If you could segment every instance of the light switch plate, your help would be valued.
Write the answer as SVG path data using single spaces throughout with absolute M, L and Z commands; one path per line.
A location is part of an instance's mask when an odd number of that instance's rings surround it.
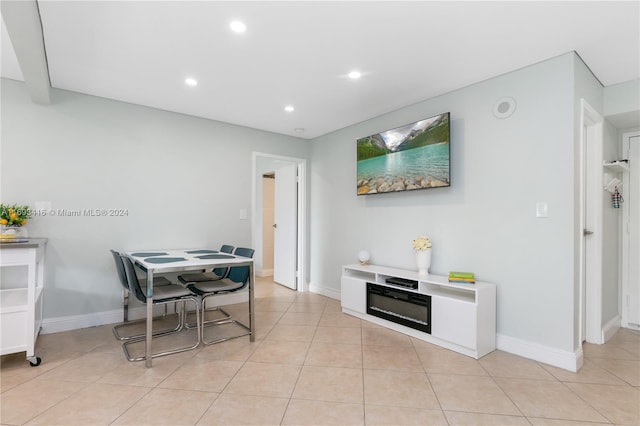
M 546 202 L 540 202 L 536 203 L 536 217 L 539 218 L 547 218 L 548 216 L 548 206 Z
M 245 209 L 240 209 L 239 216 L 240 219 L 242 220 L 246 220 L 247 218 L 247 210 Z

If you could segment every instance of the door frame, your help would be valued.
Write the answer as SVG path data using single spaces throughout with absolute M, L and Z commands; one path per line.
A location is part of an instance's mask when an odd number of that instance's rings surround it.
M 601 196 L 597 196 L 602 189 L 603 173 L 602 165 L 603 161 L 603 117 L 583 99 L 581 99 L 580 128 L 580 178 L 579 208 L 580 214 L 579 241 L 579 311 L 578 322 L 579 338 L 578 347 L 582 347 L 582 341 L 599 344 L 603 344 L 602 311 L 602 253 L 603 247 L 602 238 L 603 202 Z M 588 253 L 586 239 L 583 233 L 587 226 L 586 221 L 587 214 L 593 223 L 590 230 L 594 232 L 591 236 L 593 253 Z M 590 155 L 591 162 L 587 165 L 587 151 Z M 589 198 L 586 197 L 587 192 L 596 195 Z M 585 261 L 589 254 L 589 262 Z M 588 280 L 587 277 L 596 277 Z
M 628 202 L 622 204 L 622 221 L 620 225 L 621 229 L 621 268 L 621 280 L 620 297 L 621 327 L 630 328 L 629 319 L 629 307 L 626 300 L 628 296 L 631 276 L 629 276 L 630 258 L 630 251 L 629 253 L 630 241 L 629 225 L 630 219 L 630 206 Z M 627 132 L 622 134 L 621 144 L 622 158 L 628 158 L 629 153 L 624 151 L 627 145 L 632 137 L 640 137 L 640 131 Z M 631 190 L 630 173 L 623 173 L 622 183 L 622 189 Z M 633 195 L 628 192 L 630 198 Z
M 306 223 L 307 214 L 306 201 L 306 193 L 307 187 L 306 178 L 307 160 L 298 158 L 253 151 L 252 154 L 252 187 L 251 207 L 252 217 L 251 226 L 252 246 L 259 250 L 259 256 L 262 256 L 262 248 L 256 246 L 258 239 L 258 233 L 262 231 L 262 216 L 259 212 L 261 208 L 257 201 L 258 191 L 258 178 L 263 176 L 257 172 L 257 161 L 259 157 L 277 160 L 293 162 L 297 164 L 298 179 L 297 192 L 297 250 L 296 257 L 297 269 L 296 273 L 297 291 L 306 291 L 308 286 L 306 282 L 307 260 Z

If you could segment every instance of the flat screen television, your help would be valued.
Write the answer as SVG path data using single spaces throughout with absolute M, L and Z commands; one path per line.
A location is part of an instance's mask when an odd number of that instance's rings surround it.
M 416 190 L 450 186 L 450 113 L 446 112 L 436 116 L 361 138 L 357 140 L 357 195 L 363 195 Z

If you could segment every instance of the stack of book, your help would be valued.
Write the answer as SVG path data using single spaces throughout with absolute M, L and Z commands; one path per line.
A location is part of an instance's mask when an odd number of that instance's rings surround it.
M 470 284 L 475 284 L 475 278 L 474 273 L 470 272 L 455 272 L 453 271 L 449 273 L 449 283 Z

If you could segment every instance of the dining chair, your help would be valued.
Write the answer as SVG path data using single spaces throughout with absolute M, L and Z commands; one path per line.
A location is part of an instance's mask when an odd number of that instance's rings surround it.
M 121 340 L 137 339 L 143 336 L 139 334 L 137 335 L 123 336 L 118 333 L 120 329 L 144 322 L 144 319 L 129 321 L 129 297 L 130 291 L 123 262 L 120 253 L 111 249 L 110 251 L 114 260 L 119 281 L 123 288 L 123 322 L 113 327 L 113 332 L 116 339 Z M 172 283 L 164 277 L 159 276 L 154 278 L 154 288 L 158 286 L 171 285 Z M 146 279 L 139 277 L 139 281 L 145 292 L 146 292 Z M 165 305 L 165 312 L 164 317 L 167 313 Z
M 177 302 L 178 316 L 179 323 L 177 328 L 169 331 L 153 333 L 151 338 L 166 336 L 181 331 L 184 327 L 186 312 L 186 302 L 191 301 L 195 306 L 197 326 L 196 341 L 193 345 L 164 351 L 152 354 L 152 358 L 173 354 L 190 350 L 197 348 L 200 343 L 201 330 L 200 323 L 200 301 L 188 289 L 176 284 L 172 284 L 163 286 L 154 287 L 153 301 L 153 305 L 164 305 Z M 146 305 L 146 292 L 142 287 L 138 278 L 132 261 L 127 256 L 121 255 L 130 291 L 139 301 Z M 125 341 L 122 346 L 127 360 L 132 361 L 141 361 L 146 359 L 146 356 L 132 357 L 128 349 L 130 345 L 145 340 L 145 335 L 138 339 L 130 339 Z
M 229 268 L 216 268 L 209 272 L 205 271 L 198 273 L 191 273 L 179 275 L 178 278 L 179 282 L 185 285 L 189 283 L 195 282 L 214 281 L 222 279 L 226 277 Z M 235 247 L 230 245 L 222 245 L 219 251 L 223 253 L 233 254 Z
M 237 320 L 232 318 L 230 314 L 222 309 L 219 304 L 211 309 L 218 310 L 223 313 L 225 317 L 212 320 L 206 321 L 206 326 L 217 326 L 227 324 L 236 324 L 244 329 L 242 333 L 236 335 L 223 337 L 209 341 L 204 340 L 205 317 L 206 303 L 208 299 L 214 300 L 216 296 L 241 290 L 247 286 L 250 276 L 249 277 L 250 270 L 249 266 L 234 266 L 230 267 L 226 277 L 219 280 L 210 281 L 192 282 L 187 284 L 188 289 L 200 298 L 200 309 L 202 316 L 201 323 L 202 325 L 200 338 L 203 344 L 209 345 L 236 338 L 251 334 L 251 331 L 249 327 Z M 235 248 L 234 255 L 243 257 L 252 258 L 254 254 L 255 250 L 248 248 L 240 248 Z
M 228 277 L 230 270 L 229 266 L 222 268 L 216 268 L 210 273 L 185 274 L 178 278 L 183 285 L 191 284 L 199 282 L 218 281 Z M 203 325 L 231 318 L 231 317 L 224 309 L 216 307 L 209 307 L 206 311 L 203 305 Z M 240 248 L 236 249 L 232 246 L 227 245 L 223 245 L 220 251 L 241 255 L 240 253 L 244 253 L 248 257 L 253 257 L 253 252 L 250 253 L 247 251 L 252 249 Z M 214 320 L 209 321 L 205 321 L 204 318 L 207 312 L 212 312 L 214 311 L 219 311 L 225 316 L 218 317 Z M 188 328 L 193 328 L 194 324 L 188 322 L 184 325 Z

